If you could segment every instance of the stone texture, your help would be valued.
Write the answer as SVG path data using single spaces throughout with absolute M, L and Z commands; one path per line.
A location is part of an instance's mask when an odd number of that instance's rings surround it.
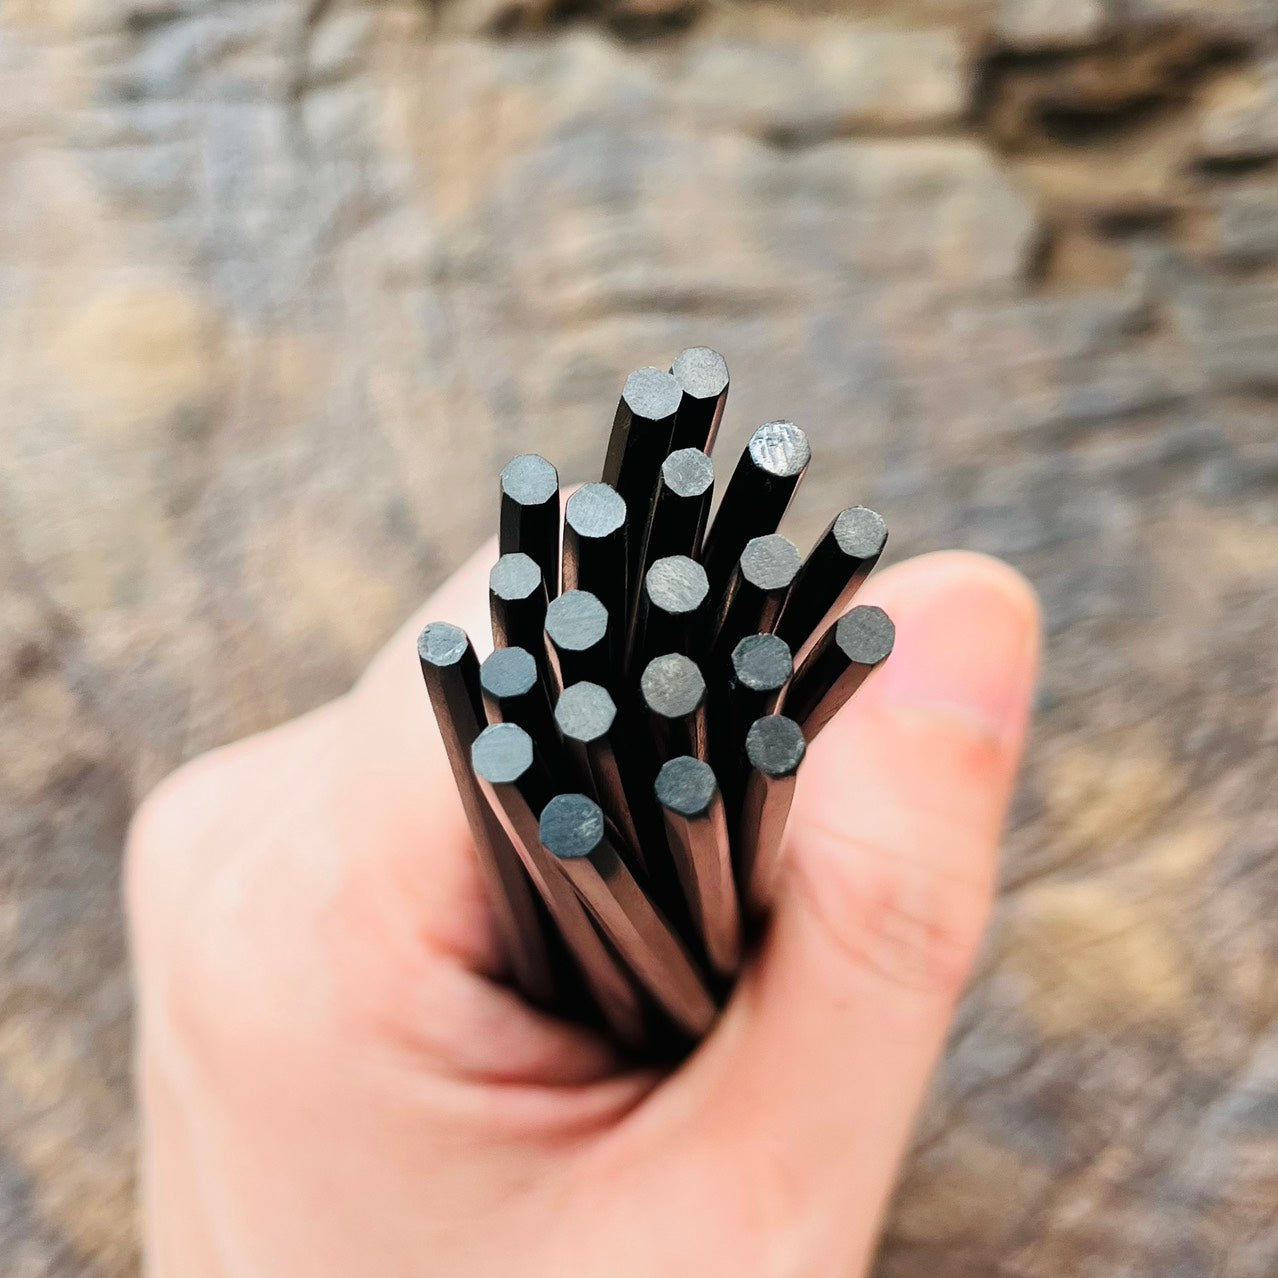
M 1226 259 L 1243 264 L 1256 264 L 1278 258 L 1278 191 L 1269 180 L 1221 191 L 1212 201 L 1213 226 L 1212 235 L 1214 248 Z
M 1278 600 L 1277 344 L 1269 94 L 1277 24 L 1269 0 L 1127 0 L 1098 28 L 1097 5 L 959 0 L 815 0 L 729 10 L 677 3 L 512 7 L 508 0 L 296 1 L 0 0 L 0 970 L 0 1272 L 26 1278 L 114 1278 L 135 1272 L 124 955 L 117 906 L 118 851 L 132 803 L 171 766 L 201 749 L 279 720 L 341 690 L 401 616 L 491 527 L 497 471 L 513 452 L 545 450 L 569 479 L 590 475 L 625 371 L 703 341 L 724 350 L 737 374 L 720 447 L 731 455 L 758 421 L 790 415 L 810 430 L 817 456 L 789 530 L 802 541 L 851 500 L 885 512 L 896 556 L 954 543 L 1009 556 L 1038 583 L 1050 633 L 1041 712 L 1012 828 L 997 921 L 892 1211 L 880 1277 L 1270 1278 L 1278 1259 L 1274 1213 L 1278 1054 L 1274 610 Z
M 1207 106 L 1202 123 L 1202 151 L 1208 159 L 1224 161 L 1264 160 L 1278 156 L 1278 61 L 1269 61 L 1242 74 L 1231 77 L 1217 86 Z
M 1010 47 L 1031 50 L 1065 48 L 1090 41 L 1100 35 L 1110 18 L 1110 7 L 1105 0 L 1000 0 L 997 11 L 996 30 L 1000 39 Z

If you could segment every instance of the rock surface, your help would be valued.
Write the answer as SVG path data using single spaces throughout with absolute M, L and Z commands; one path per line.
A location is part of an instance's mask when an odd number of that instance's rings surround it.
M 879 1277 L 1269 1278 L 1278 1263 L 1278 840 L 1275 606 L 1278 602 L 1278 106 L 1272 0 L 848 0 L 712 8 L 698 0 L 438 0 L 253 0 L 3 0 L 0 4 L 0 1171 L 0 1270 L 9 1278 L 109 1278 L 134 1273 L 127 986 L 117 900 L 119 848 L 132 803 L 169 768 L 197 751 L 291 715 L 343 689 L 394 624 L 492 524 L 496 474 L 509 454 L 538 448 L 578 479 L 595 467 L 623 373 L 703 341 L 723 350 L 738 373 L 720 447 L 731 453 L 759 420 L 788 415 L 810 429 L 818 458 L 790 531 L 809 537 L 839 505 L 863 500 L 888 516 L 895 556 L 954 543 L 1009 556 L 1043 592 L 1050 638 L 1040 717 L 1010 839 L 997 923 L 906 1172 L 879 1264 Z

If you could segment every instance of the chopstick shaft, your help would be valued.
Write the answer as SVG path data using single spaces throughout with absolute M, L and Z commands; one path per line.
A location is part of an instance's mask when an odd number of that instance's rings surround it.
M 608 444 L 601 480 L 615 489 L 625 502 L 632 519 L 627 553 L 632 574 L 638 573 L 655 491 L 663 462 L 669 453 L 673 429 L 682 394 L 679 384 L 671 374 L 649 367 L 632 372 L 627 379 L 619 402 Z
M 810 447 L 805 433 L 791 422 L 777 421 L 764 424 L 752 436 L 735 469 L 706 540 L 703 559 L 713 591 L 722 591 L 749 540 L 775 532 L 811 459 Z
M 654 562 L 646 575 L 640 599 L 632 666 L 642 670 L 655 657 L 668 652 L 676 652 L 697 660 L 702 658 L 710 622 L 709 612 L 710 598 L 708 582 L 703 568 L 693 559 L 683 556 L 671 556 Z
M 477 738 L 470 752 L 475 777 L 563 938 L 601 1014 L 619 1041 L 632 1048 L 642 1047 L 646 1039 L 644 1009 L 637 989 L 605 945 L 574 892 L 541 846 L 538 830 L 537 797 L 531 799 L 522 787 L 533 783 L 540 789 L 540 780 L 534 778 L 534 752 L 530 737 L 513 724 L 490 726 Z
M 722 976 L 731 976 L 740 965 L 742 945 L 740 912 L 734 877 L 724 803 L 713 770 L 701 761 L 684 755 L 666 763 L 658 774 L 655 791 L 663 813 L 670 850 L 689 911 L 711 965 Z
M 545 579 L 539 566 L 531 557 L 520 551 L 500 556 L 489 574 L 489 603 L 494 646 L 499 647 L 522 647 L 535 653 L 541 648 L 547 608 L 547 593 Z
M 702 759 L 708 758 L 708 740 L 705 679 L 695 663 L 681 654 L 664 654 L 649 662 L 640 679 L 640 697 L 645 707 L 654 746 L 659 764 L 684 753 Z
M 690 448 L 672 452 L 663 463 L 654 499 L 653 510 L 644 557 L 645 569 L 660 558 L 681 555 L 696 559 L 700 556 L 713 493 L 714 471 L 713 461 L 703 452 Z
M 628 852 L 641 870 L 647 870 L 643 839 L 638 831 L 624 777 L 634 775 L 632 768 L 623 769 L 619 760 L 614 729 L 617 717 L 616 705 L 607 690 L 598 684 L 583 682 L 566 687 L 556 703 L 554 715 L 556 726 L 576 765 L 577 773 L 590 788 L 608 818 L 618 830 Z
M 533 889 L 518 853 L 479 788 L 470 766 L 470 749 L 483 728 L 478 661 L 466 633 L 446 623 L 431 623 L 422 632 L 418 641 L 420 667 L 474 842 L 485 889 L 503 951 L 509 963 L 513 983 L 527 999 L 545 1008 L 554 1010 L 557 1000 L 552 949 Z
M 602 483 L 586 485 L 576 491 L 566 502 L 563 547 L 563 590 L 586 590 L 596 596 L 605 607 L 612 622 L 611 631 L 612 660 L 616 665 L 622 657 L 621 646 L 626 638 L 625 618 L 630 604 L 628 577 L 627 504 L 611 486 Z
M 480 681 L 484 708 L 489 724 L 510 722 L 522 727 L 537 743 L 552 743 L 555 738 L 554 725 L 547 688 L 533 654 L 521 647 L 498 648 L 480 665 Z
M 827 620 L 844 612 L 882 555 L 888 535 L 886 525 L 878 514 L 863 507 L 850 507 L 838 515 L 810 552 L 796 578 L 775 629 L 799 657 L 815 641 Z
M 852 609 L 822 635 L 797 671 L 782 703 L 783 713 L 801 723 L 808 742 L 812 741 L 890 653 L 894 643 L 895 629 L 888 615 L 875 606 L 860 606 Z
M 716 727 L 712 741 L 712 757 L 725 801 L 731 811 L 738 811 L 742 800 L 747 764 L 745 749 L 746 736 L 754 721 L 777 713 L 793 673 L 793 663 L 789 647 L 777 635 L 757 634 L 745 637 L 734 647 L 730 660 L 730 674 L 712 711 Z
M 708 1030 L 718 1012 L 702 976 L 673 930 L 647 896 L 607 838 L 602 812 L 588 797 L 580 795 L 558 795 L 547 804 L 541 815 L 540 840 L 547 853 L 554 856 L 563 874 L 621 957 L 667 1014 L 689 1035 L 699 1038 Z
M 770 632 L 780 615 L 801 564 L 800 554 L 793 542 L 778 533 L 751 539 L 743 550 L 720 602 L 712 647 L 711 670 L 716 676 L 726 667 L 733 649 L 740 640 L 749 634 Z
M 500 483 L 499 554 L 522 553 L 533 559 L 542 571 L 549 598 L 554 598 L 559 591 L 560 495 L 558 474 L 551 462 L 536 454 L 524 454 L 511 460 L 502 471 Z
M 681 393 L 671 448 L 696 448 L 708 453 L 712 451 L 724 411 L 730 383 L 728 367 L 722 355 L 706 347 L 695 347 L 682 350 L 670 369 L 679 385 Z
M 749 914 L 756 920 L 766 914 L 773 900 L 784 833 L 794 795 L 798 770 L 807 750 L 801 726 L 785 716 L 775 715 L 757 721 L 746 736 L 746 750 L 749 767 L 737 829 L 737 882 Z
M 638 627 L 641 623 L 644 584 L 652 567 L 663 559 L 681 557 L 697 560 L 700 554 L 713 491 L 713 466 L 708 456 L 696 449 L 684 449 L 670 454 L 663 463 L 644 542 L 639 571 L 631 585 L 631 615 L 628 642 L 628 669 L 633 669 Z
M 591 682 L 606 686 L 616 682 L 610 635 L 614 620 L 597 596 L 585 590 L 567 590 L 549 605 L 545 621 L 545 643 L 553 668 L 557 691 L 577 682 Z

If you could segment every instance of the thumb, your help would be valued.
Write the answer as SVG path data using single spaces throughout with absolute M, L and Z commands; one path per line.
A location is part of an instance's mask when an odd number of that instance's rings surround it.
M 897 649 L 886 665 L 816 741 L 801 775 L 774 920 L 759 961 L 748 973 L 715 1034 L 642 1119 L 673 1124 L 669 1138 L 683 1147 L 673 1192 L 697 1196 L 696 1184 L 717 1184 L 716 1205 L 735 1200 L 728 1232 L 748 1233 L 756 1256 L 745 1272 L 848 1274 L 868 1263 L 888 1195 L 989 911 L 1000 833 L 1022 746 L 1037 661 L 1038 623 L 1035 599 L 1023 579 L 1001 563 L 974 555 L 949 552 L 910 562 L 885 573 L 870 596 L 897 621 Z

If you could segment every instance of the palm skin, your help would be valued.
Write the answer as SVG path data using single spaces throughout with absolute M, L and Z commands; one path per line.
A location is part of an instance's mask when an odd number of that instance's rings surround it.
M 801 775 L 774 921 L 720 1021 L 694 1056 L 670 1075 L 624 1069 L 601 1041 L 534 1013 L 493 979 L 501 965 L 459 803 L 415 665 L 414 634 L 427 619 L 452 619 L 479 639 L 485 630 L 486 547 L 390 642 L 349 695 L 285 726 L 202 757 L 173 776 L 140 809 L 130 838 L 127 890 L 139 1008 L 138 1069 L 143 1121 L 144 1225 L 150 1278 L 706 1277 L 825 1278 L 866 1272 L 902 1154 L 989 913 L 1001 826 L 1022 746 L 1039 647 L 1036 604 L 1025 581 L 999 562 L 955 551 L 887 569 L 861 593 L 894 616 L 899 640 L 892 658 L 816 741 Z

